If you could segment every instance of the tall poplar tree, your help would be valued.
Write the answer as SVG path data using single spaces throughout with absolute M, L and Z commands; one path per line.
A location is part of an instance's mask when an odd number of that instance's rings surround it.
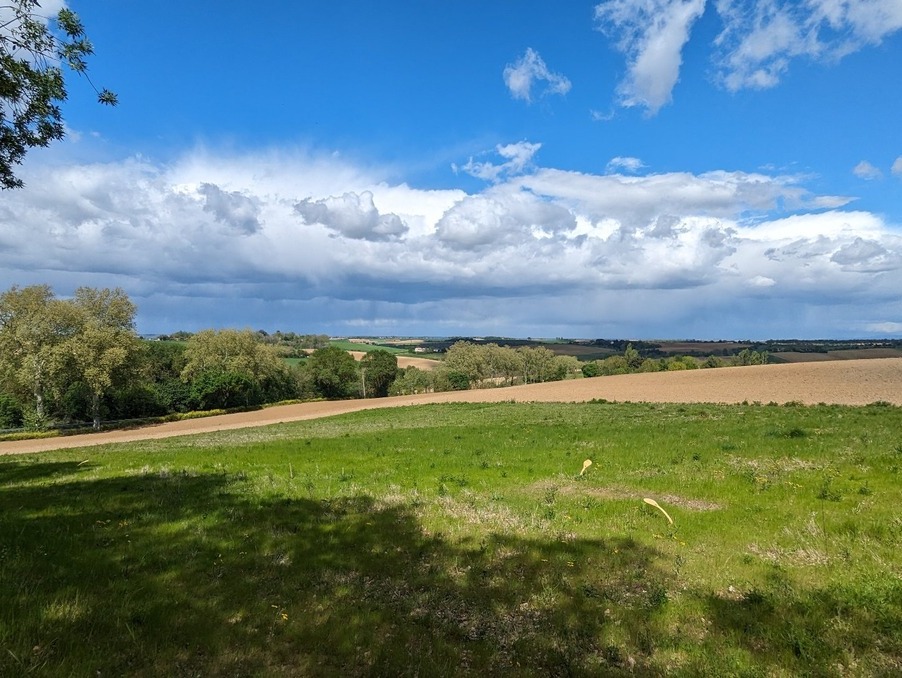
M 82 287 L 77 289 L 71 303 L 77 318 L 77 331 L 65 342 L 64 351 L 75 378 L 83 382 L 87 387 L 91 397 L 90 409 L 94 428 L 100 427 L 102 397 L 112 388 L 123 383 L 137 371 L 136 356 L 139 344 L 134 325 L 136 307 L 121 289 L 99 289 Z
M 30 405 L 39 421 L 46 416 L 46 396 L 57 385 L 56 380 L 63 369 L 65 358 L 63 347 L 67 340 L 77 332 L 77 320 L 70 305 L 55 298 L 51 289 L 47 284 L 22 288 L 15 286 L 0 295 L 0 372 L 7 389 L 19 396 L 22 401 Z

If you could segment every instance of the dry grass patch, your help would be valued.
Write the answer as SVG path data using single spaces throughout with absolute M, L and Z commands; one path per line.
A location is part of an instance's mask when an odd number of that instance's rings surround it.
M 647 489 L 630 487 L 625 485 L 614 484 L 601 486 L 590 484 L 577 479 L 566 481 L 556 482 L 549 480 L 538 481 L 524 490 L 524 494 L 535 497 L 541 497 L 552 491 L 565 497 L 578 499 L 584 497 L 605 501 L 642 501 L 644 497 L 653 496 L 659 501 L 669 505 L 692 511 L 702 512 L 707 511 L 716 511 L 724 508 L 723 504 L 707 500 L 689 498 L 670 493 L 661 494 Z

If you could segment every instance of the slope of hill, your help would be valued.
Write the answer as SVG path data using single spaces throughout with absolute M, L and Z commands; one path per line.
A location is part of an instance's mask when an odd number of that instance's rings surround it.
M 274 407 L 256 411 L 169 423 L 145 428 L 57 438 L 0 443 L 0 454 L 21 453 L 176 436 L 331 416 L 359 410 L 444 402 L 578 402 L 596 399 L 623 402 L 785 403 L 863 405 L 880 401 L 902 406 L 902 358 L 813 362 L 611 376 L 480 390 L 446 392 L 363 400 L 316 402 Z

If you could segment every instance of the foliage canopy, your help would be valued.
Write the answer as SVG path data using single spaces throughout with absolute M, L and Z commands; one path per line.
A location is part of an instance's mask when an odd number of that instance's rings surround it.
M 94 51 L 78 15 L 65 7 L 53 18 L 41 15 L 39 0 L 8 0 L 0 8 L 0 189 L 20 188 L 24 183 L 14 172 L 15 165 L 20 165 L 29 148 L 47 146 L 53 141 L 62 139 L 65 133 L 60 105 L 67 97 L 63 67 L 86 78 L 96 92 L 100 103 L 110 105 L 117 104 L 117 95 L 106 89 L 96 89 L 87 74 L 87 59 Z

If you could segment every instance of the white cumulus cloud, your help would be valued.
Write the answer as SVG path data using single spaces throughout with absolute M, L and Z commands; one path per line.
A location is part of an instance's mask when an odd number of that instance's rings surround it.
M 258 217 L 259 213 L 259 200 L 242 194 L 236 191 L 223 191 L 219 186 L 209 183 L 201 183 L 197 192 L 205 198 L 204 211 L 212 213 L 218 221 L 234 227 L 237 231 L 249 234 L 259 231 L 261 227 Z
M 321 224 L 348 238 L 364 240 L 385 240 L 398 238 L 404 234 L 408 229 L 399 216 L 391 213 L 381 214 L 374 204 L 373 195 L 369 190 L 358 193 L 349 192 L 339 196 L 333 196 L 320 200 L 305 199 L 296 204 L 294 210 L 309 224 Z
M 24 168 L 25 189 L 6 194 L 0 206 L 0 288 L 46 282 L 64 296 L 80 285 L 121 286 L 137 301 L 141 332 L 244 325 L 309 331 L 442 334 L 487 333 L 525 336 L 794 336 L 850 333 L 884 318 L 899 318 L 898 290 L 902 287 L 902 234 L 872 212 L 820 208 L 801 178 L 717 170 L 700 174 L 676 172 L 640 176 L 583 173 L 532 165 L 534 150 L 513 143 L 497 153 L 512 169 L 490 173 L 496 180 L 478 191 L 415 188 L 388 180 L 389 172 L 365 169 L 329 156 L 270 154 L 226 155 L 197 150 L 167 165 L 136 159 L 90 164 Z
M 531 102 L 533 89 L 541 87 L 541 94 L 565 94 L 571 90 L 571 81 L 561 74 L 550 71 L 541 56 L 533 48 L 528 48 L 522 57 L 512 64 L 506 66 L 503 73 L 504 81 L 511 94 L 515 98 Z M 543 87 L 540 83 L 545 83 Z
M 793 58 L 804 57 L 815 60 L 835 61 L 866 46 L 879 44 L 884 38 L 902 28 L 902 4 L 897 0 L 765 0 L 754 2 L 747 0 L 716 0 L 715 5 L 724 25 L 716 43 L 719 49 L 718 63 L 721 81 L 731 91 L 747 88 L 765 88 L 775 86 L 788 68 Z
M 521 142 L 495 146 L 495 153 L 502 158 L 504 162 L 478 161 L 471 157 L 466 164 L 460 167 L 453 166 L 454 171 L 462 171 L 475 177 L 489 181 L 497 181 L 503 178 L 521 173 L 530 167 L 533 157 L 541 147 L 541 143 Z
M 577 225 L 572 213 L 562 205 L 543 201 L 533 194 L 509 185 L 477 195 L 470 196 L 456 204 L 443 215 L 436 225 L 436 236 L 441 243 L 455 249 L 497 248 L 554 238 L 572 231 Z
M 865 180 L 873 180 L 882 178 L 883 175 L 879 168 L 878 168 L 869 162 L 863 160 L 854 167 L 852 171 L 855 176 Z
M 608 0 L 595 7 L 595 16 L 599 29 L 615 38 L 617 47 L 627 56 L 627 76 L 618 89 L 623 106 L 644 106 L 652 115 L 671 101 L 673 90 L 678 80 L 683 48 L 689 39 L 692 26 L 703 13 L 706 0 Z
M 606 171 L 610 173 L 614 172 L 623 171 L 631 173 L 635 173 L 642 169 L 645 166 L 640 159 L 633 157 L 618 157 L 611 158 L 606 167 Z
M 674 88 L 679 81 L 683 49 L 692 37 L 693 26 L 709 6 L 717 14 L 722 26 L 714 41 L 712 57 L 718 82 L 729 91 L 770 88 L 778 84 L 795 59 L 802 58 L 830 64 L 866 47 L 877 45 L 902 28 L 902 3 L 898 0 L 607 0 L 594 7 L 597 28 L 612 39 L 615 47 L 627 57 L 627 72 L 618 89 L 622 106 L 643 106 L 652 115 L 671 102 Z

